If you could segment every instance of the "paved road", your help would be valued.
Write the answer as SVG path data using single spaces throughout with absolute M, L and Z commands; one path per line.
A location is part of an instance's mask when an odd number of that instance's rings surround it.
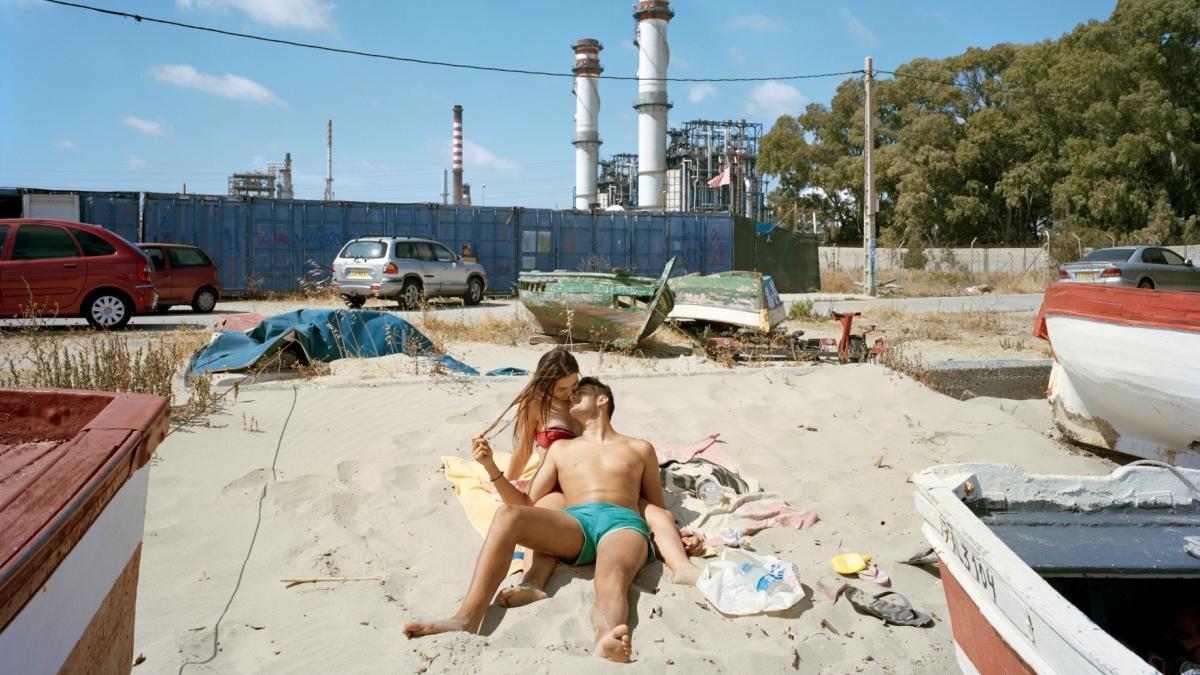
M 839 296 L 817 293 L 805 294 L 781 294 L 786 306 L 800 300 L 813 300 L 816 313 L 827 313 L 831 311 L 863 311 L 870 307 L 895 307 L 917 312 L 957 312 L 972 311 L 1037 312 L 1044 294 L 1021 294 L 942 297 L 910 298 L 870 298 L 866 296 L 843 295 Z

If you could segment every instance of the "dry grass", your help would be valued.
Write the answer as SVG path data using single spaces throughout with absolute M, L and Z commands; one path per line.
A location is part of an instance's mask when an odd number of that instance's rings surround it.
M 1027 316 L 990 310 L 974 310 L 958 312 L 919 312 L 891 307 L 873 307 L 867 309 L 857 323 L 874 324 L 890 335 L 916 340 L 945 341 L 980 336 L 992 336 L 1011 333 L 1015 330 L 1027 331 L 1029 320 Z
M 431 311 L 423 311 L 414 324 L 417 328 L 429 338 L 439 352 L 445 352 L 444 348 L 447 343 L 456 341 L 477 342 L 513 346 L 523 343 L 534 330 L 533 326 L 524 315 L 514 311 L 511 317 L 503 318 L 490 313 L 469 321 L 462 317 L 452 320 L 446 319 Z
M 109 332 L 86 330 L 59 331 L 50 329 L 45 321 L 35 319 L 27 326 L 7 334 L 0 350 L 0 387 L 58 388 L 151 394 L 169 398 L 172 411 L 172 430 L 203 422 L 222 408 L 224 395 L 215 393 L 207 379 L 199 378 L 188 394 L 179 384 L 191 355 L 208 341 L 210 333 L 202 330 L 181 330 L 150 336 L 127 331 Z
M 964 270 L 937 271 L 882 269 L 876 273 L 881 295 L 892 297 L 939 297 L 967 295 L 967 287 L 989 285 L 994 293 L 1040 293 L 1057 279 L 1057 271 L 1037 269 L 1018 274 L 1008 273 L 972 274 Z M 861 269 L 827 268 L 821 271 L 822 291 L 830 293 L 861 293 L 865 290 L 860 284 L 863 277 Z M 897 287 L 889 287 L 888 282 L 894 282 Z

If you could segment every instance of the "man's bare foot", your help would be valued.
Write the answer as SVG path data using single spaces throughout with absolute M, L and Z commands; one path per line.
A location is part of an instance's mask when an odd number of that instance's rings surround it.
M 593 655 L 620 663 L 630 663 L 632 650 L 630 635 L 630 631 L 627 625 L 622 624 L 614 628 L 597 641 Z
M 462 619 L 456 617 L 448 619 L 435 621 L 405 621 L 404 626 L 404 634 L 409 638 L 432 635 L 447 632 L 475 632 L 472 628 L 468 619 Z
M 504 607 L 514 608 L 526 605 L 541 600 L 547 599 L 549 596 L 544 590 L 531 585 L 523 584 L 506 588 L 500 591 L 498 598 L 498 604 Z
M 701 570 L 693 565 L 688 566 L 672 573 L 671 579 L 673 583 L 681 585 L 695 586 L 701 574 Z

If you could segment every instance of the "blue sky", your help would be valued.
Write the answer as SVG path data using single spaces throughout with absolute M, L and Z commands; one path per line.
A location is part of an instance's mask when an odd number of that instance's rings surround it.
M 440 201 L 442 171 L 450 162 L 451 106 L 464 105 L 465 171 L 477 204 L 569 208 L 572 202 L 574 109 L 570 79 L 494 74 L 404 64 L 277 46 L 121 19 L 30 0 L 0 0 L 0 153 L 0 186 L 177 192 L 186 181 L 189 192 L 224 194 L 228 173 L 259 168 L 292 152 L 297 198 L 321 198 L 325 167 L 325 119 L 334 119 L 334 190 L 338 199 L 411 202 Z M 939 58 L 1004 42 L 1027 43 L 1060 36 L 1079 23 L 1109 17 L 1115 0 L 895 1 L 841 2 L 676 0 L 670 29 L 672 77 L 751 77 L 856 70 L 870 54 L 877 69 L 891 69 L 915 57 Z M 83 0 L 86 4 L 235 31 L 417 58 L 565 72 L 573 65 L 570 44 L 582 36 L 601 39 L 606 75 L 634 75 L 636 64 L 630 0 L 486 2 L 272 0 Z M 781 113 L 799 113 L 808 102 L 828 102 L 841 78 L 752 84 L 670 85 L 672 124 L 692 119 L 745 119 L 769 125 Z M 636 151 L 635 82 L 601 82 L 601 155 Z

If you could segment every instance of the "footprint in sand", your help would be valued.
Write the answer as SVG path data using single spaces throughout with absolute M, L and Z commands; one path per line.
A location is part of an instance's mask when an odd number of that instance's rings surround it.
M 228 496 L 235 494 L 243 494 L 261 491 L 263 484 L 270 481 L 272 477 L 269 469 L 264 468 L 260 468 L 251 471 L 236 479 L 226 484 L 222 489 L 222 494 Z

